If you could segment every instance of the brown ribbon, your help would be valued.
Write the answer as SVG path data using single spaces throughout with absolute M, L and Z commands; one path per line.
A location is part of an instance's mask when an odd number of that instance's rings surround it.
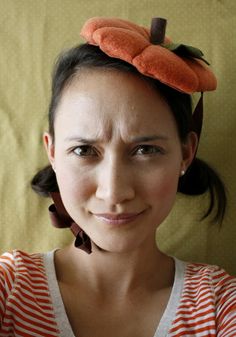
M 200 138 L 202 128 L 203 118 L 203 93 L 201 93 L 201 96 L 197 104 L 193 113 L 192 119 L 193 121 L 192 130 L 197 133 L 198 137 L 199 140 Z
M 57 228 L 70 228 L 72 232 L 75 236 L 76 238 L 75 243 L 75 247 L 81 249 L 89 254 L 92 252 L 91 245 L 91 241 L 87 234 L 83 231 L 77 223 L 75 223 L 66 210 L 64 206 L 59 192 L 51 192 L 50 195 L 54 202 L 54 204 L 50 205 L 49 208 L 49 213 L 52 224 Z

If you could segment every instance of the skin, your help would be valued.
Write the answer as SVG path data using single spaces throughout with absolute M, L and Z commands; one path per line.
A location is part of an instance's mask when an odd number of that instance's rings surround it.
M 160 252 L 155 242 L 155 232 L 158 225 L 167 217 L 173 206 L 176 196 L 178 181 L 182 170 L 186 171 L 194 156 L 197 144 L 197 136 L 192 132 L 184 144 L 180 142 L 175 121 L 169 107 L 159 93 L 138 76 L 117 71 L 99 70 L 83 70 L 64 91 L 57 112 L 55 123 L 55 140 L 48 133 L 44 133 L 44 141 L 49 160 L 56 173 L 58 184 L 63 202 L 69 214 L 91 238 L 93 253 L 89 255 L 77 249 L 72 245 L 56 252 L 55 261 L 58 281 L 67 313 L 75 335 L 82 337 L 92 335 L 98 337 L 106 335 L 119 336 L 152 336 L 167 304 L 174 278 L 174 264 L 171 258 Z M 89 324 L 92 318 L 94 325 Z M 125 324 L 129 318 L 129 325 Z

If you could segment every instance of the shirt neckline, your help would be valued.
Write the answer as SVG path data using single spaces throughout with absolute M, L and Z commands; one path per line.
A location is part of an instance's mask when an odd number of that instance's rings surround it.
M 174 257 L 175 267 L 175 273 L 174 282 L 168 302 L 166 308 L 164 312 L 154 335 L 154 337 L 160 337 L 158 336 L 166 337 L 169 335 L 169 331 L 176 315 L 176 312 L 178 308 L 180 301 L 184 284 L 184 280 L 186 267 L 187 263 L 180 260 Z
M 53 307 L 54 311 L 55 318 L 61 337 L 75 337 L 68 318 L 61 295 L 56 275 L 54 260 L 54 254 L 56 250 L 43 254 L 43 258 L 45 269 L 46 274 L 48 282 L 48 286 Z M 174 282 L 168 302 L 165 310 L 155 332 L 154 337 L 167 337 L 172 323 L 174 320 L 181 296 L 184 283 L 184 279 L 186 266 L 186 263 L 175 258 L 174 257 L 175 267 L 175 273 Z
M 55 318 L 60 334 L 61 337 L 75 337 L 68 319 L 60 291 L 58 283 L 56 276 L 56 273 L 54 259 L 54 254 L 56 250 L 53 250 L 53 251 L 43 254 L 43 258 L 45 267 L 46 274 L 48 281 L 48 286 L 53 307 L 54 311 Z

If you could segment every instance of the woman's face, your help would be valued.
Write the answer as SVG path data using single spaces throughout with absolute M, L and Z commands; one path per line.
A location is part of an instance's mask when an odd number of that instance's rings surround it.
M 179 177 L 182 170 L 186 170 L 191 161 L 195 151 L 196 144 L 192 136 L 183 146 L 179 139 L 176 124 L 169 107 L 160 95 L 148 84 L 138 76 L 114 70 L 83 70 L 64 91 L 61 101 L 57 109 L 55 124 L 55 139 L 54 144 L 49 134 L 45 134 L 44 139 L 51 163 L 56 172 L 57 180 L 63 202 L 69 214 L 89 236 L 96 245 L 105 250 L 112 251 L 127 251 L 154 241 L 156 227 L 165 219 L 172 207 L 175 199 Z

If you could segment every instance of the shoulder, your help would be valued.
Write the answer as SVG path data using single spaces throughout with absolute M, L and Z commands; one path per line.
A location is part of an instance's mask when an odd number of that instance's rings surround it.
M 44 266 L 43 254 L 30 254 L 17 250 L 3 254 L 0 258 L 0 335 L 8 336 L 12 335 L 11 333 L 19 329 L 23 332 L 22 336 L 29 336 L 33 335 L 42 336 L 58 336 L 58 331 L 48 286 L 47 278 Z M 26 315 L 21 316 L 24 312 Z
M 25 282 L 29 283 L 31 281 L 36 277 L 44 279 L 45 278 L 44 273 L 43 259 L 41 254 L 30 254 L 17 250 L 12 251 L 4 253 L 0 258 L 0 284 L 1 294 L 6 298 L 13 290 L 17 284 L 21 284 Z
M 234 289 L 236 288 L 236 278 L 230 275 L 223 269 L 217 266 L 213 265 L 202 264 L 196 263 L 190 263 L 186 265 L 185 278 L 185 284 L 189 286 L 196 287 L 200 286 L 205 285 L 205 287 L 209 287 L 211 291 L 215 293 L 215 295 L 221 295 L 223 289 L 231 288 Z
M 181 298 L 181 306 L 185 308 L 186 304 L 189 308 L 189 303 L 196 309 L 201 307 L 202 305 L 206 305 L 209 310 L 210 305 L 212 310 L 220 307 L 221 303 L 227 297 L 234 303 L 236 303 L 236 278 L 230 275 L 223 269 L 217 266 L 199 263 L 186 263 L 182 262 L 182 276 L 183 280 Z
M 19 250 L 13 250 L 15 251 L 5 253 L 1 256 L 0 257 L 0 271 L 1 275 L 9 275 L 14 276 L 18 272 L 23 273 L 36 270 L 43 270 L 43 259 L 41 254 L 29 254 Z
M 179 305 L 176 315 L 174 326 L 177 330 L 184 326 L 184 329 L 187 334 L 192 329 L 206 333 L 213 332 L 217 334 L 220 333 L 222 337 L 231 336 L 229 333 L 233 327 L 236 331 L 236 278 L 230 275 L 223 269 L 217 266 L 204 264 L 186 263 L 183 287 Z

